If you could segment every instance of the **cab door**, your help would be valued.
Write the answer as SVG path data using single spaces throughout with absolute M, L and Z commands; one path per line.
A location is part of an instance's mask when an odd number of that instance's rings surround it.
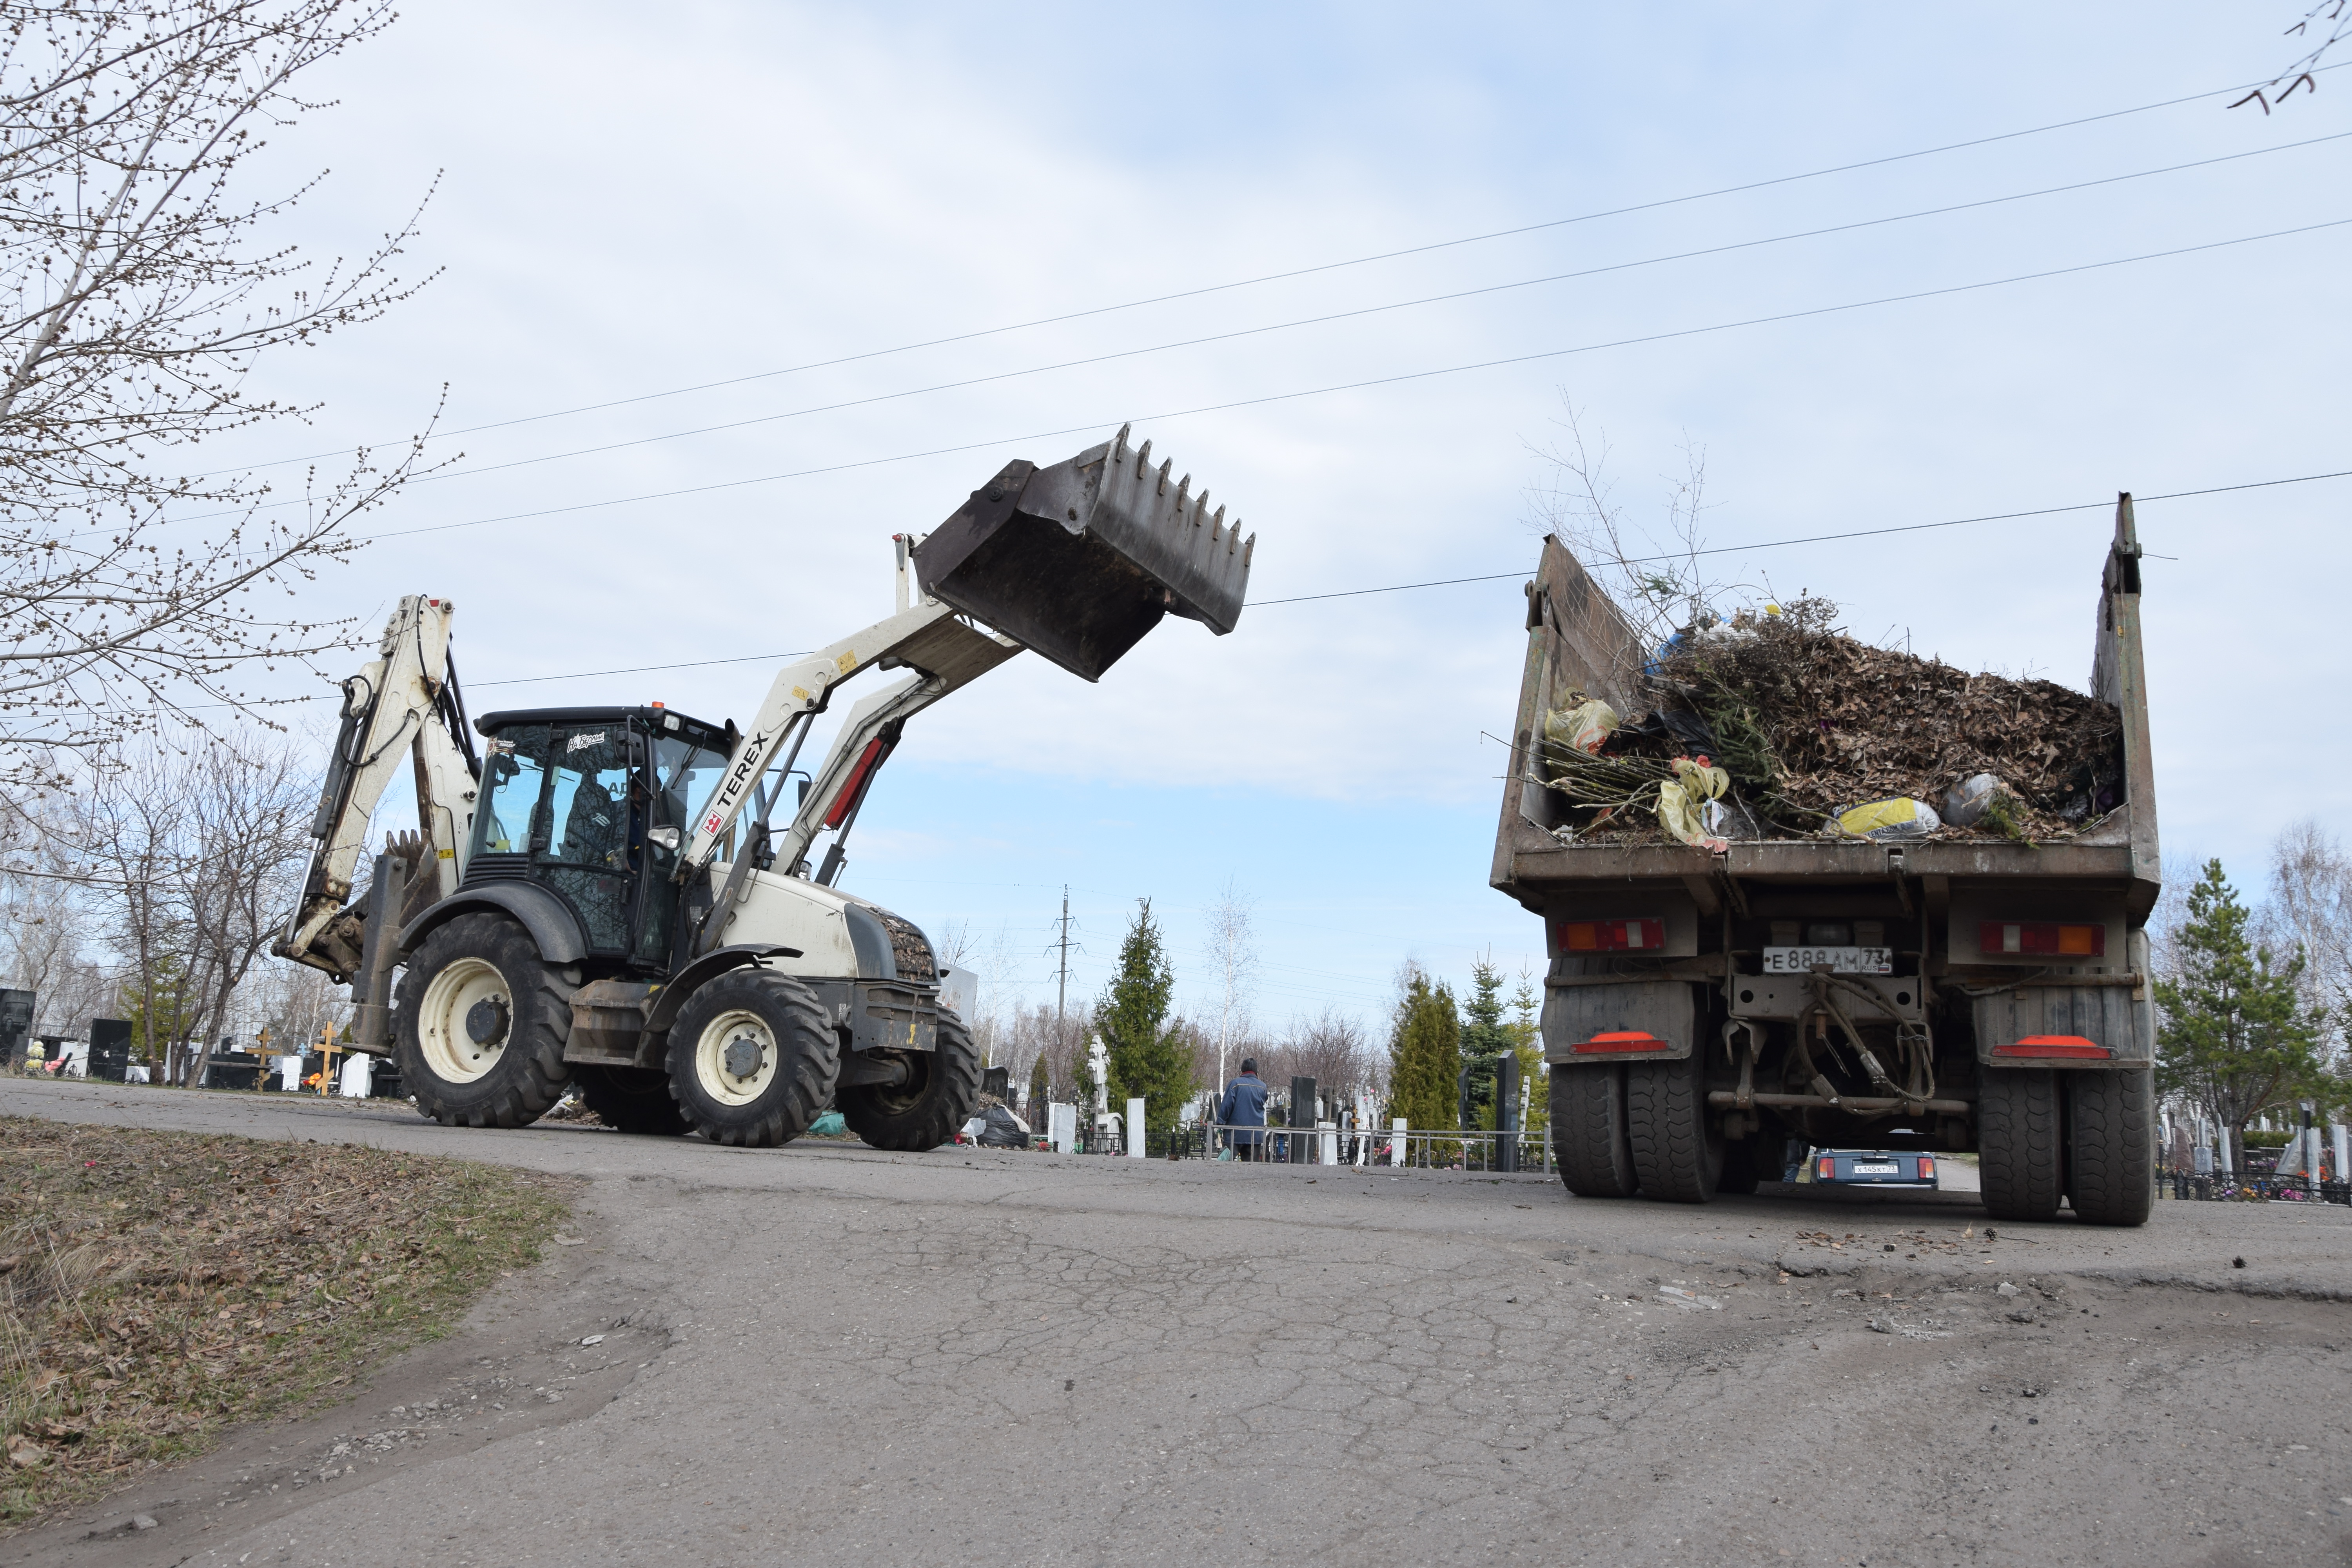
M 633 821 L 631 778 L 643 744 L 625 721 L 554 726 L 546 757 L 549 787 L 530 837 L 534 878 L 564 897 L 579 917 L 591 952 L 619 956 L 630 952 L 635 896 L 642 866 L 642 820 Z

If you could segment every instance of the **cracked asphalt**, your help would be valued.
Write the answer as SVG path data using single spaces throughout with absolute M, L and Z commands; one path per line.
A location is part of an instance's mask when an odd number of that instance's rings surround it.
M 1971 1195 L 1826 1194 L 1792 1187 L 1692 1208 L 1573 1199 L 1550 1180 L 942 1151 L 907 1156 L 823 1143 L 756 1152 L 562 1126 L 501 1133 L 442 1129 L 394 1106 L 0 1079 L 0 1112 L 383 1146 L 527 1165 L 582 1179 L 575 1222 L 541 1268 L 504 1281 L 454 1335 L 382 1367 L 350 1403 L 301 1424 L 254 1427 L 67 1521 L 0 1542 L 4 1565 L 682 1563 L 977 1562 L 1294 1562 L 1369 1556 L 1411 1563 L 2352 1563 L 2352 1415 L 2346 1405 L 2352 1212 L 2315 1205 L 2161 1204 L 2146 1230 L 1988 1224 Z

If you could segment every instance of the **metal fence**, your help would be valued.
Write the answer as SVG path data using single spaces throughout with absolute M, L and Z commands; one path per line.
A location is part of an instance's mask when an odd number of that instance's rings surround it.
M 2158 1199 L 2202 1201 L 2333 1203 L 2352 1207 L 2352 1183 L 2310 1181 L 2296 1175 L 2283 1176 L 2255 1172 L 2200 1173 L 2158 1166 L 2155 1184 Z
M 1150 1140 L 1146 1152 L 1155 1158 L 1253 1159 L 1270 1163 L 1550 1174 L 1555 1173 L 1548 1129 L 1507 1132 L 1469 1130 L 1405 1130 L 1320 1126 L 1315 1129 L 1204 1123 L 1178 1128 Z

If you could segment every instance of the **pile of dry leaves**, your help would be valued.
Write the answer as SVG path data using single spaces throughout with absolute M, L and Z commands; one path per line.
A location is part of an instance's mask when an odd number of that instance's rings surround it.
M 1992 773 L 2012 796 L 2006 807 L 1974 833 L 2047 839 L 2079 828 L 2118 805 L 2122 790 L 2121 719 L 2114 706 L 2053 682 L 1969 672 L 1898 649 L 1873 647 L 1831 626 L 1836 607 L 1820 599 L 1803 599 L 1771 617 L 1756 616 L 1682 637 L 1653 668 L 1661 707 L 1699 720 L 1714 740 L 1713 760 L 1728 770 L 1742 796 L 1771 829 L 1807 835 L 1821 832 L 1834 813 L 1861 803 L 1898 796 L 1921 800 L 1942 811 L 1948 790 L 1976 773 Z
M 560 1181 L 532 1173 L 357 1147 L 257 1141 L 0 1119 L 0 1530 L 24 1524 L 56 1505 L 96 1494 L 138 1466 L 200 1450 L 220 1428 L 313 1401 L 350 1381 L 354 1366 L 442 1330 L 488 1282 L 532 1260 L 566 1210 Z

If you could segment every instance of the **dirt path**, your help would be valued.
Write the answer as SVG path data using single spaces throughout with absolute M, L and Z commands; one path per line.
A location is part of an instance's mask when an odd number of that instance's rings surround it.
M 949 1152 L 909 1157 L 837 1148 L 743 1152 L 577 1130 L 451 1131 L 396 1111 L 278 1100 L 3 1081 L 0 1111 L 373 1143 L 505 1161 L 587 1177 L 576 1246 L 487 1301 L 463 1334 L 388 1368 L 352 1406 L 303 1428 L 260 1429 L 64 1525 L 0 1542 L 0 1564 L 440 1564 L 973 1561 L 1274 1562 L 1364 1554 L 1412 1563 L 2273 1563 L 2352 1561 L 2352 1474 L 2340 1402 L 2352 1287 L 2352 1213 L 2168 1202 L 2145 1231 L 2000 1226 L 1993 1241 L 1973 1200 L 1785 1192 L 1691 1208 L 1576 1201 L 1546 1181 Z

